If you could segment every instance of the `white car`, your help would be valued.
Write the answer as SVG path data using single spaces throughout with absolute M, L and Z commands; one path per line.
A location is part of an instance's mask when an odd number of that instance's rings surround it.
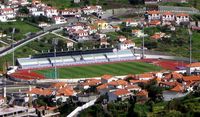
M 7 73 L 8 75 L 14 73 L 18 68 L 18 66 L 9 66 L 7 70 Z

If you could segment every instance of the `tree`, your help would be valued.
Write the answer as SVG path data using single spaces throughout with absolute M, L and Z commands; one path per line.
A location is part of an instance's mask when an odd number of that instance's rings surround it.
M 144 4 L 144 0 L 129 0 L 129 3 L 133 5 Z
M 27 7 L 26 6 L 22 6 L 20 7 L 18 12 L 24 14 L 29 14 L 29 11 Z

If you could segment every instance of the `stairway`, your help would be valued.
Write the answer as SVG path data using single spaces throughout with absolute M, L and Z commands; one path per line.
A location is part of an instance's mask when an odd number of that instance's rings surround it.
M 110 60 L 106 54 L 104 54 L 104 55 L 108 61 L 109 63 Z

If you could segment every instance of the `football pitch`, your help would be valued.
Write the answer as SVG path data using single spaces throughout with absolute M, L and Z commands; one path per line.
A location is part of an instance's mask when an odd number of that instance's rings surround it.
M 162 69 L 162 68 L 148 63 L 138 62 L 123 62 L 119 63 L 115 63 L 103 64 L 99 64 L 83 66 L 73 66 L 61 68 L 57 68 L 57 74 L 58 78 L 64 79 L 71 78 L 88 78 L 97 77 L 101 76 L 105 74 L 109 74 L 117 76 L 120 75 L 137 74 L 146 72 L 157 71 Z M 36 72 L 41 74 L 48 78 L 54 78 L 54 70 L 52 67 L 51 69 L 37 70 L 36 71 Z

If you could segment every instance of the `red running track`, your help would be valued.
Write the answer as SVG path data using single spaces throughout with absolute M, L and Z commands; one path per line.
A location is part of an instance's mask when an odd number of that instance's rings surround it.
M 151 59 L 140 59 L 140 60 L 124 61 L 108 62 L 99 63 L 87 64 L 83 64 L 68 66 L 58 66 L 58 68 L 70 67 L 75 66 L 85 66 L 101 64 L 110 64 L 124 62 L 143 62 L 153 64 L 161 67 L 165 69 L 172 70 L 178 70 L 177 66 L 178 67 L 185 67 L 188 63 L 180 61 L 167 60 Z M 54 67 L 45 67 L 43 68 L 36 68 L 23 70 L 19 70 L 16 72 L 10 75 L 11 76 L 17 78 L 27 80 L 38 79 L 42 79 L 46 78 L 42 75 L 35 72 L 33 71 L 36 70 L 43 70 L 52 68 Z

